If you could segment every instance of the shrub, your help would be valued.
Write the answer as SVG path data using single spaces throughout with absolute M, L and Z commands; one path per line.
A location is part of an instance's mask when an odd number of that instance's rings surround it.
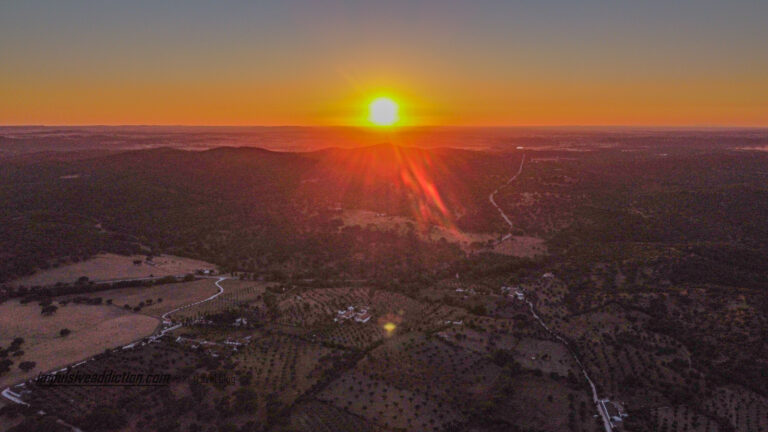
M 58 307 L 53 305 L 49 305 L 42 308 L 41 313 L 42 315 L 49 316 L 53 314 L 57 311 Z
M 22 371 L 27 372 L 33 369 L 36 365 L 36 363 L 31 361 L 23 361 L 25 362 L 21 362 L 18 366 Z

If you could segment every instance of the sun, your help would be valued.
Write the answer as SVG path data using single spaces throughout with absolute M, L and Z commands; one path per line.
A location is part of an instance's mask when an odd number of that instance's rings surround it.
M 368 120 L 375 125 L 380 126 L 391 126 L 399 121 L 399 116 L 398 112 L 399 108 L 397 103 L 389 97 L 378 97 L 369 103 L 369 113 Z

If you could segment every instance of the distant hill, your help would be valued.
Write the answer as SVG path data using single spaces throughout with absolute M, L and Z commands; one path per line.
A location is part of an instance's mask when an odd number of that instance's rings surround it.
M 6 251 L 13 251 L 2 271 L 4 275 L 25 274 L 43 262 L 62 256 L 86 256 L 100 251 L 131 252 L 142 246 L 160 249 L 201 247 L 197 242 L 205 239 L 206 247 L 226 249 L 225 245 L 214 245 L 217 233 L 248 232 L 265 242 L 291 244 L 315 228 L 312 224 L 333 218 L 332 210 L 339 207 L 371 210 L 408 216 L 426 224 L 461 225 L 478 230 L 491 230 L 498 221 L 486 203 L 488 193 L 505 178 L 519 160 L 519 154 L 502 155 L 453 149 L 422 149 L 385 145 L 351 149 L 329 149 L 308 153 L 277 152 L 251 147 L 224 147 L 201 151 L 188 151 L 164 147 L 118 153 L 52 157 L 48 152 L 2 162 L 0 198 L 5 203 L 2 218 Z M 96 229 L 96 224 L 106 230 L 107 235 Z

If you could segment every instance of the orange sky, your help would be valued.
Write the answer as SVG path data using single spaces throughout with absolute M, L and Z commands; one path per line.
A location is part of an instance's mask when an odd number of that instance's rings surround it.
M 684 1 L 677 5 L 608 6 L 588 1 L 576 7 L 565 1 L 544 1 L 538 6 L 516 6 L 488 0 L 471 7 L 463 2 L 406 2 L 349 4 L 335 1 L 302 2 L 292 1 L 263 5 L 224 5 L 155 6 L 151 1 L 126 6 L 34 1 L 0 4 L 0 124 L 344 125 L 364 125 L 368 100 L 386 94 L 400 102 L 402 125 L 641 125 L 768 126 L 768 33 L 761 18 L 768 12 L 764 2 L 735 1 L 730 8 Z

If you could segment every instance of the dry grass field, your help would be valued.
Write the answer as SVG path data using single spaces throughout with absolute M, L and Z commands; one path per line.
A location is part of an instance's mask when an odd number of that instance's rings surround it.
M 527 236 L 512 236 L 504 241 L 495 245 L 493 251 L 500 254 L 522 257 L 532 257 L 538 255 L 543 255 L 547 253 L 547 251 L 544 240 L 540 238 Z
M 420 226 L 412 219 L 406 217 L 387 215 L 365 210 L 345 210 L 342 215 L 342 220 L 345 225 L 365 227 L 371 225 L 383 230 L 393 230 L 403 233 L 407 231 L 409 226 L 413 226 L 421 240 L 437 242 L 443 239 L 450 243 L 457 243 L 464 251 L 471 251 L 491 245 L 494 252 L 506 255 L 525 257 L 530 257 L 547 253 L 543 239 L 527 236 L 513 236 L 498 244 L 499 235 L 483 233 L 471 233 L 449 228 L 432 225 L 426 227 Z
M 497 236 L 492 234 L 468 233 L 453 229 L 432 225 L 425 227 L 419 226 L 417 222 L 410 218 L 399 216 L 386 215 L 366 210 L 345 210 L 342 215 L 342 220 L 345 225 L 365 227 L 371 225 L 383 230 L 395 230 L 399 232 L 407 232 L 409 224 L 413 225 L 417 233 L 422 240 L 431 241 L 439 241 L 443 238 L 450 243 L 456 243 L 466 250 L 470 249 L 472 243 L 478 242 L 482 243 L 498 240 Z
M 0 377 L 0 387 L 4 387 L 35 376 L 39 373 L 55 369 L 90 357 L 107 349 L 123 345 L 152 333 L 160 321 L 151 317 L 126 311 L 110 306 L 79 305 L 70 303 L 61 307 L 51 316 L 42 316 L 40 306 L 36 303 L 22 304 L 15 300 L 0 304 L 0 346 L 8 347 L 14 338 L 19 337 L 25 339 L 20 349 L 25 352 L 19 357 L 11 357 L 14 361 L 10 372 Z M 26 373 L 17 368 L 21 361 L 31 361 L 36 363 L 35 367 Z M 60 336 L 59 331 L 64 328 L 69 329 L 72 333 L 65 337 Z
M 151 264 L 145 261 L 146 255 L 125 256 L 113 254 L 100 254 L 88 260 L 39 271 L 32 275 L 12 281 L 13 285 L 36 286 L 43 286 L 52 285 L 58 282 L 69 283 L 75 282 L 80 277 L 85 276 L 94 281 L 105 281 L 117 279 L 127 279 L 149 277 L 176 276 L 194 272 L 199 269 L 216 269 L 215 265 L 202 261 L 181 257 L 166 255 L 154 257 Z M 141 261 L 141 264 L 134 264 L 134 261 Z
M 115 306 L 122 307 L 126 304 L 133 308 L 142 303 L 146 304 L 141 309 L 142 313 L 155 317 L 159 317 L 165 313 L 181 306 L 199 301 L 207 298 L 219 291 L 215 284 L 216 279 L 201 279 L 191 282 L 158 285 L 149 287 L 132 287 L 95 292 L 86 296 L 94 298 L 101 297 L 104 301 L 111 300 Z M 76 295 L 71 297 L 80 297 L 83 295 Z M 158 298 L 163 300 L 158 302 Z
M 206 314 L 213 314 L 220 313 L 226 310 L 239 308 L 245 305 L 255 306 L 263 311 L 264 305 L 262 298 L 267 286 L 271 283 L 247 281 L 230 279 L 225 280 L 220 283 L 224 288 L 224 293 L 210 301 L 177 311 L 171 316 L 176 320 L 193 319 Z M 211 286 L 214 291 L 196 300 L 191 300 L 190 297 L 182 297 L 179 301 L 179 305 L 193 303 L 201 299 L 206 298 L 219 290 L 214 285 L 215 280 L 209 280 Z

